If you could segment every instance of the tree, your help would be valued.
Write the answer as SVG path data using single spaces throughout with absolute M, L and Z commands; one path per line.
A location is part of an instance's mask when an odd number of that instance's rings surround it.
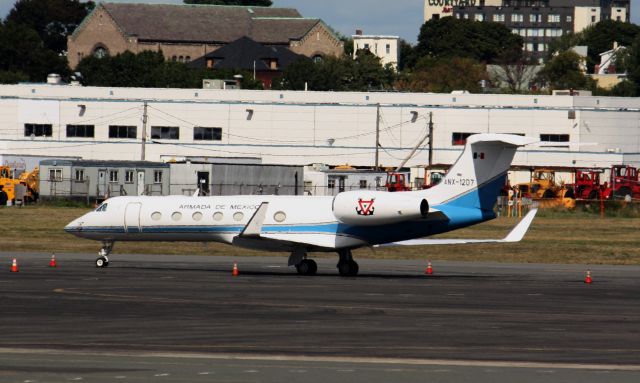
M 583 31 L 583 40 L 581 45 L 586 45 L 589 47 L 587 64 L 588 72 L 592 73 L 595 65 L 600 63 L 600 54 L 613 48 L 613 43 L 616 42 L 620 45 L 628 47 L 632 44 L 640 32 L 640 27 L 634 24 L 610 20 L 603 20 Z
M 515 61 L 521 53 L 523 41 L 521 37 L 514 34 L 502 24 L 490 22 L 478 22 L 450 17 L 427 21 L 421 28 L 416 49 L 417 57 L 428 56 L 434 58 L 443 58 L 464 57 L 487 63 L 493 63 L 500 57 L 512 57 Z
M 549 86 L 552 89 L 590 89 L 594 88 L 594 81 L 588 77 L 581 71 L 580 66 L 581 57 L 576 53 L 572 51 L 566 51 L 560 53 L 547 62 L 542 70 L 538 73 L 538 81 Z
M 78 0 L 18 0 L 7 17 L 7 22 L 27 26 L 35 30 L 43 42 L 45 48 L 59 54 L 66 50 L 67 40 L 67 36 L 73 32 L 95 5 L 92 1 L 82 3 Z
M 514 62 L 510 60 L 501 60 L 498 64 L 497 69 L 491 73 L 491 81 L 494 83 L 500 83 L 508 85 L 506 89 L 509 93 L 522 93 L 524 85 L 528 88 L 528 80 L 532 80 L 534 76 L 536 68 L 534 62 L 529 57 L 521 56 L 518 60 Z
M 415 66 L 416 62 L 415 50 L 413 46 L 404 39 L 399 39 L 399 59 L 398 70 L 402 71 L 406 69 L 410 69 Z
M 188 4 L 198 4 L 221 5 L 229 5 L 252 6 L 265 6 L 267 7 L 272 5 L 272 0 L 183 0 L 183 3 Z
M 486 79 L 487 75 L 485 65 L 471 58 L 457 58 L 435 59 L 427 57 L 423 57 L 418 62 L 414 71 L 407 77 L 396 83 L 396 87 L 400 90 L 419 92 L 449 93 L 455 90 L 466 90 L 473 93 L 478 93 L 482 91 L 480 84 L 481 80 Z
M 0 82 L 37 81 L 45 81 L 49 73 L 58 73 L 65 76 L 68 72 L 66 59 L 62 57 L 50 50 L 45 49 L 42 41 L 36 32 L 28 26 L 9 22 L 5 24 L 0 23 L 0 71 L 4 72 L 3 76 L 0 76 Z

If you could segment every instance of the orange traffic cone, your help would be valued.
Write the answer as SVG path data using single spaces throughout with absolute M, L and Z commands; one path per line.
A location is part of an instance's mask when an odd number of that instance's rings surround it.
M 432 265 L 429 259 L 427 267 L 425 271 L 426 276 L 427 275 L 431 275 L 433 274 L 433 270 Z
M 239 275 L 238 266 L 237 268 L 237 263 L 234 263 L 232 272 L 232 276 L 234 276 L 235 277 Z
M 591 284 L 592 283 L 592 279 L 590 270 L 588 270 L 586 274 L 586 276 L 584 282 L 588 284 Z
M 53 253 L 51 257 L 50 264 L 49 262 L 49 267 L 55 268 L 56 266 L 57 268 L 57 263 L 55 257 L 55 253 Z
M 19 272 L 19 271 L 16 258 L 13 258 L 12 263 L 12 265 L 10 271 L 13 272 Z

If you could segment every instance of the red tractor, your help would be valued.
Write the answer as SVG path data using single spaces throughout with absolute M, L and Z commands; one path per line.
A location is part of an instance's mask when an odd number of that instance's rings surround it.
M 614 198 L 631 199 L 640 199 L 640 181 L 638 177 L 638 169 L 627 165 L 615 165 L 611 167 L 610 184 L 605 183 L 603 186 L 603 198 L 608 199 Z
M 600 176 L 603 172 L 602 170 L 592 169 L 577 169 L 575 172 L 575 183 L 573 187 L 576 199 L 595 200 L 600 199 L 600 193 L 603 189 L 603 187 L 600 183 Z
M 404 191 L 410 191 L 411 187 L 407 186 L 406 181 L 406 176 L 404 173 L 392 172 L 387 173 L 387 178 L 386 182 L 385 187 L 389 192 Z

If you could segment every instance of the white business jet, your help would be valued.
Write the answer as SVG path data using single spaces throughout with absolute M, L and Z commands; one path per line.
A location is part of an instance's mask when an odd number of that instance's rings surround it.
M 355 276 L 359 268 L 352 256 L 352 249 L 370 246 L 514 242 L 521 241 L 537 212 L 533 209 L 505 238 L 493 240 L 453 239 L 421 239 L 427 236 L 447 232 L 496 218 L 493 208 L 517 148 L 536 141 L 530 138 L 515 135 L 493 134 L 479 134 L 468 137 L 464 151 L 439 184 L 427 190 L 391 193 L 384 191 L 358 190 L 339 193 L 335 196 L 270 196 L 256 195 L 234 196 L 127 196 L 110 198 L 94 210 L 69 223 L 64 230 L 79 237 L 101 241 L 103 245 L 96 261 L 96 267 L 108 266 L 108 256 L 116 241 L 169 241 L 220 242 L 252 249 L 290 252 L 289 266 L 295 266 L 300 275 L 314 275 L 317 271 L 317 263 L 306 256 L 311 252 L 337 252 L 340 258 L 337 266 L 340 276 Z

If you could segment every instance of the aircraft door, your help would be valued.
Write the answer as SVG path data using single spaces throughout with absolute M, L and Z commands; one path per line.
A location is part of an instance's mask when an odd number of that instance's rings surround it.
M 145 171 L 143 170 L 138 170 L 137 173 L 137 195 L 144 195 L 145 193 Z
M 136 233 L 141 232 L 140 219 L 141 203 L 128 203 L 125 209 L 124 226 L 125 232 L 130 233 Z
M 105 197 L 107 191 L 106 170 L 107 169 L 99 169 L 98 174 L 98 196 L 96 196 L 100 198 Z

